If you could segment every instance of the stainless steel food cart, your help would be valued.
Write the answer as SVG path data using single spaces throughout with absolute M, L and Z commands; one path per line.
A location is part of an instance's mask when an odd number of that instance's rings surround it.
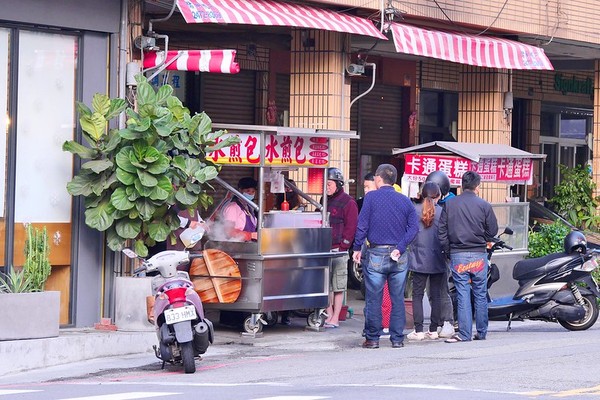
M 225 188 L 232 195 L 247 203 L 257 211 L 257 240 L 253 242 L 237 242 L 211 239 L 204 244 L 206 249 L 219 249 L 229 254 L 238 264 L 242 281 L 241 293 L 234 303 L 209 303 L 204 306 L 211 309 L 248 312 L 249 316 L 244 320 L 244 330 L 249 333 L 259 333 L 264 325 L 277 321 L 276 312 L 291 310 L 312 310 L 307 319 L 308 325 L 316 329 L 324 324 L 324 311 L 328 304 L 329 292 L 329 273 L 332 258 L 346 253 L 331 251 L 331 229 L 328 222 L 326 188 L 331 138 L 355 138 L 357 132 L 322 130 L 282 127 L 213 124 L 213 128 L 227 130 L 226 134 L 241 137 L 239 146 L 226 149 L 217 155 L 212 154 L 207 157 L 224 166 L 252 166 L 258 168 L 258 203 L 247 200 L 231 185 L 218 178 L 214 180 Z M 323 204 L 316 201 L 286 179 L 285 184 L 303 197 L 317 211 L 311 212 L 265 210 L 265 183 L 268 175 L 275 170 L 282 171 L 290 168 L 311 168 L 319 179 L 319 189 Z

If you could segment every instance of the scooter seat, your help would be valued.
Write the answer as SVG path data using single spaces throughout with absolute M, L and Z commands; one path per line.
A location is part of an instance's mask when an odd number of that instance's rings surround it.
M 530 279 L 539 276 L 546 274 L 551 271 L 561 267 L 579 256 L 578 254 L 570 255 L 563 252 L 561 253 L 555 253 L 545 256 L 537 258 L 521 260 L 522 261 L 517 262 L 513 269 L 513 279 L 518 280 Z

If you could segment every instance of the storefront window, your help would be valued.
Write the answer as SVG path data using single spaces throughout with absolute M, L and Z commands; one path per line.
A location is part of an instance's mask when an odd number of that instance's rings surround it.
M 23 265 L 24 223 L 31 223 L 40 227 L 45 226 L 54 244 L 50 255 L 53 266 L 70 265 L 71 209 L 72 199 L 65 187 L 72 177 L 73 159 L 71 154 L 62 150 L 62 144 L 74 137 L 75 118 L 77 37 L 73 36 L 26 31 L 19 31 L 18 105 L 15 186 L 15 227 L 14 266 Z

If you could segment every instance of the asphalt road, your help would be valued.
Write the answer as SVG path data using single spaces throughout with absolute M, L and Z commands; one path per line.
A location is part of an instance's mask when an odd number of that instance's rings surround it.
M 212 347 L 197 365 L 197 373 L 185 375 L 177 365 L 161 369 L 161 365 L 151 354 L 129 357 L 98 360 L 3 377 L 0 381 L 0 399 L 47 400 L 69 399 L 102 400 L 195 398 L 256 400 L 369 399 L 373 398 L 408 399 L 440 398 L 449 399 L 525 399 L 592 398 L 600 396 L 600 381 L 596 360 L 600 343 L 600 324 L 585 332 L 569 332 L 557 324 L 537 322 L 514 322 L 511 332 L 506 332 L 506 323 L 492 321 L 487 341 L 449 344 L 439 341 L 409 342 L 403 349 L 393 349 L 384 337 L 380 349 L 370 350 L 360 348 L 363 319 L 360 313 L 337 328 L 319 332 L 303 331 L 304 321 L 296 318 L 291 326 L 276 326 L 266 330 L 262 338 L 242 344 L 239 333 L 233 329 L 219 328 L 220 342 Z

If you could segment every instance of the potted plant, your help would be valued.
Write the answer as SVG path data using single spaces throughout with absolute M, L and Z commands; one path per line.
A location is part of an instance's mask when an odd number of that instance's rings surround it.
M 38 229 L 29 224 L 26 229 L 25 262 L 22 268 L 12 268 L 9 273 L 0 277 L 0 336 L 0 340 L 32 339 L 58 336 L 59 332 L 60 297 L 60 291 L 44 291 L 45 284 L 51 273 L 51 266 L 49 260 L 49 246 L 46 228 Z
M 119 251 L 128 243 L 132 243 L 136 253 L 143 257 L 148 256 L 148 247 L 167 240 L 176 243 L 175 231 L 180 227 L 179 211 L 187 209 L 191 211 L 212 206 L 213 200 L 207 189 L 212 187 L 207 183 L 218 175 L 219 166 L 206 157 L 209 153 L 239 142 L 237 137 L 220 138 L 226 131 L 213 132 L 211 119 L 204 112 L 193 115 L 173 93 L 173 88 L 167 84 L 155 90 L 143 75 L 136 76 L 135 107 L 130 107 L 124 99 L 111 99 L 102 93 L 94 95 L 91 108 L 82 103 L 77 104 L 85 146 L 75 141 L 64 142 L 63 148 L 84 160 L 79 171 L 66 188 L 72 196 L 82 196 L 85 200 L 85 222 L 89 227 L 105 233 L 108 247 L 114 251 Z M 129 277 L 118 277 L 115 286 L 116 311 L 115 318 L 117 326 L 134 329 L 145 328 L 145 300 L 150 285 Z M 110 122 L 124 112 L 127 116 L 126 127 L 121 129 L 109 129 Z

